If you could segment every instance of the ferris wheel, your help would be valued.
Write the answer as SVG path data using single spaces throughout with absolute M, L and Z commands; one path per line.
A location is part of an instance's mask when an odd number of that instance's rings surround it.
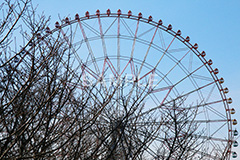
M 84 92 L 83 88 L 95 87 L 92 92 L 95 96 L 90 100 L 88 105 L 93 107 L 97 103 L 96 99 L 103 103 L 106 99 L 110 101 L 104 107 L 93 127 L 101 129 L 94 131 L 97 133 L 89 133 L 99 147 L 99 151 L 106 145 L 97 143 L 98 137 L 107 137 L 109 143 L 116 149 L 119 156 L 126 154 L 131 158 L 140 156 L 133 153 L 137 150 L 141 150 L 141 157 L 147 159 L 176 158 L 188 151 L 184 156 L 199 159 L 229 159 L 231 147 L 234 142 L 234 131 L 233 126 L 237 121 L 230 116 L 236 112 L 228 105 L 232 103 L 232 98 L 227 98 L 228 89 L 222 86 L 224 79 L 217 77 L 218 69 L 212 68 L 212 59 L 207 60 L 205 51 L 199 52 L 197 43 L 191 45 L 189 36 L 184 38 L 179 29 L 176 33 L 170 25 L 164 26 L 162 21 L 155 22 L 151 16 L 143 18 L 141 12 L 135 17 L 130 11 L 126 14 L 121 13 L 121 9 L 112 14 L 109 9 L 105 14 L 97 10 L 95 15 L 90 15 L 88 11 L 83 18 L 77 14 L 73 20 L 67 18 L 60 24 L 56 22 L 56 28 L 51 31 L 47 28 L 46 33 L 58 35 L 67 43 L 66 47 L 71 50 L 71 70 L 82 80 L 79 84 L 79 92 Z M 111 128 L 116 128 L 113 132 Z
M 86 13 L 82 18 L 77 13 L 73 19 L 67 17 L 60 22 L 55 22 L 55 29 L 46 28 L 46 32 L 38 35 L 39 44 L 44 45 L 50 49 L 52 45 L 45 40 L 49 37 L 62 42 L 62 49 L 66 54 L 59 55 L 60 61 L 59 72 L 69 71 L 71 80 L 64 82 L 69 86 L 75 86 L 73 97 L 85 97 L 80 100 L 85 102 L 81 122 L 87 120 L 92 121 L 91 126 L 85 129 L 85 136 L 88 141 L 85 150 L 89 151 L 83 157 L 99 159 L 212 159 L 230 159 L 232 152 L 232 146 L 238 146 L 234 138 L 238 132 L 232 127 L 238 123 L 230 116 L 236 112 L 230 106 L 232 99 L 227 96 L 228 88 L 223 87 L 224 79 L 217 76 L 219 70 L 213 67 L 213 61 L 207 58 L 205 51 L 199 51 L 197 43 L 190 43 L 190 36 L 183 37 L 180 30 L 174 31 L 172 25 L 164 25 L 162 20 L 154 21 L 152 17 L 144 18 L 141 13 L 135 16 L 129 11 L 126 15 L 119 10 L 114 14 L 109 10 L 105 13 L 101 13 L 98 9 L 95 14 Z M 60 117 L 73 112 L 70 105 L 62 110 Z M 92 115 L 93 111 L 97 113 L 94 120 Z M 233 157 L 237 155 L 234 151 Z

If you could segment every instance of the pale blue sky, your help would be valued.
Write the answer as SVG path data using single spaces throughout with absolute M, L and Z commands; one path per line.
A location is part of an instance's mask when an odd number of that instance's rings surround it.
M 73 17 L 77 12 L 82 17 L 86 11 L 88 11 L 93 14 L 98 9 L 104 13 L 109 7 L 113 13 L 120 9 L 125 13 L 130 9 L 135 15 L 141 12 L 145 18 L 152 14 L 153 19 L 157 21 L 161 18 L 165 24 L 172 23 L 174 31 L 175 30 L 181 29 L 183 35 L 185 36 L 189 35 L 192 43 L 198 42 L 199 46 L 199 50 L 205 50 L 207 54 L 207 58 L 212 59 L 214 68 L 217 67 L 220 71 L 219 76 L 222 76 L 225 80 L 224 87 L 228 87 L 230 91 L 228 95 L 233 98 L 233 102 L 232 107 L 236 108 L 236 113 L 233 117 L 238 119 L 239 124 L 240 122 L 240 70 L 240 0 L 148 0 L 144 1 L 138 0 L 121 0 L 117 1 L 113 0 L 38 0 L 33 0 L 35 4 L 39 4 L 38 9 L 38 13 L 44 11 L 46 15 L 51 16 L 52 20 L 50 27 L 53 28 L 54 22 L 58 20 L 58 13 L 61 17 L 68 16 Z M 238 153 L 238 157 L 240 157 L 240 150 L 238 147 Z M 238 131 L 240 132 L 240 126 L 238 123 Z

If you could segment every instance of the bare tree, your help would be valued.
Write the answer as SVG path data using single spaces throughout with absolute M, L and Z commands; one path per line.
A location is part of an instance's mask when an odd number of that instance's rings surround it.
M 197 111 L 185 106 L 183 97 L 178 97 L 166 103 L 150 109 L 146 101 L 150 94 L 148 81 L 146 86 L 139 87 L 136 81 L 131 82 L 130 87 L 126 87 L 127 83 L 126 77 L 107 87 L 101 78 L 86 86 L 83 77 L 84 68 L 80 72 L 77 67 L 73 67 L 75 59 L 72 55 L 75 51 L 73 46 L 68 43 L 72 37 L 68 40 L 61 36 L 60 30 L 55 37 L 45 31 L 49 20 L 44 15 L 38 16 L 30 0 L 20 1 L 5 0 L 1 5 L 4 14 L 0 22 L 0 48 L 1 52 L 0 73 L 2 80 L 0 84 L 0 159 L 117 159 L 149 159 L 149 157 L 157 159 L 192 159 L 199 151 L 198 147 L 201 143 L 201 133 L 196 133 L 198 125 L 195 121 Z M 17 39 L 22 39 L 22 45 L 16 45 Z

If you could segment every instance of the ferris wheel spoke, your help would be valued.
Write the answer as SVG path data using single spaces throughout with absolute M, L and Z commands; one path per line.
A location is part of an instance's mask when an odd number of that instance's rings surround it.
M 195 92 L 197 92 L 202 89 L 206 87 L 214 84 L 216 82 L 214 81 L 212 82 L 211 82 L 203 86 L 197 88 L 186 93 L 181 95 L 182 96 L 180 96 L 176 98 L 186 97 L 191 94 Z M 211 104 L 210 102 L 209 104 Z
M 84 43 L 84 40 L 81 40 L 82 41 L 77 42 L 72 45 L 73 47 L 77 47 L 77 48 L 75 49 L 75 51 L 78 51 L 82 47 L 82 44 Z M 77 46 L 78 46 L 78 47 Z
M 168 118 L 170 119 L 165 119 L 168 121 L 163 121 L 159 122 L 155 121 L 151 122 L 150 121 L 146 122 L 137 122 L 136 125 L 139 126 L 143 127 L 146 126 L 158 126 L 163 125 L 163 126 L 172 124 L 171 120 L 170 122 L 171 118 L 170 120 L 171 117 Z M 203 123 L 214 123 L 225 122 L 225 123 L 229 121 L 230 120 L 222 119 L 218 119 L 216 120 L 194 120 L 194 123 L 200 124 Z M 192 121 L 186 121 L 186 123 L 192 123 Z M 165 127 L 169 127 L 169 129 L 175 130 L 174 129 L 168 126 Z
M 140 127 L 149 126 L 159 126 L 164 125 L 162 126 L 169 125 L 173 122 L 169 121 L 171 120 L 171 117 L 168 118 L 170 119 L 165 118 L 165 121 L 157 121 L 149 122 L 151 121 L 145 122 L 138 122 L 132 125 L 142 126 Z M 193 122 L 198 124 L 206 123 L 207 124 L 216 123 L 223 122 L 225 123 L 221 126 L 220 126 L 219 130 L 220 129 L 225 125 L 226 125 L 228 121 L 231 121 L 227 119 L 216 119 L 214 120 L 194 120 Z M 193 123 L 191 122 L 193 121 L 186 121 L 186 123 Z M 212 136 L 216 133 L 212 133 L 214 134 L 210 136 Z M 135 117 L 136 118 L 139 116 Z M 167 116 L 166 114 L 165 116 Z M 170 128 L 171 130 L 171 127 Z
M 128 92 L 127 103 L 126 105 L 129 105 L 129 102 L 133 93 L 135 87 L 137 87 L 137 86 L 136 82 L 133 82 L 133 84 L 129 93 Z M 141 95 L 137 97 L 140 99 L 140 97 L 144 96 L 143 97 L 143 99 L 142 97 L 140 101 L 144 101 L 143 100 L 147 95 L 148 94 L 143 95 L 145 90 L 146 90 L 146 85 L 143 90 L 140 94 Z
M 213 78 L 200 75 L 194 74 L 191 76 L 195 79 L 198 79 L 208 81 L 212 81 L 212 79 Z
M 72 47 L 72 46 L 66 37 L 66 36 L 62 29 L 61 28 L 61 32 L 64 37 L 65 40 L 73 52 L 76 57 L 77 61 L 78 60 L 80 66 L 82 64 L 82 60 L 80 58 L 76 53 L 75 49 L 73 48 Z M 74 71 L 75 73 L 75 71 L 68 67 L 67 63 L 65 62 L 64 62 L 63 58 L 59 56 L 60 59 L 62 63 L 65 67 L 70 69 L 72 74 Z M 46 45 L 49 47 L 48 43 L 46 41 Z M 76 73 L 73 74 L 78 75 Z M 74 63 L 74 62 L 75 61 L 71 62 Z
M 180 108 L 186 110 L 193 109 L 198 109 L 202 107 L 206 107 L 204 108 L 214 113 L 219 117 L 223 119 L 226 119 L 226 116 L 224 115 L 216 109 L 212 108 L 211 105 L 211 104 L 220 103 L 223 101 L 221 100 L 219 101 L 218 101 L 207 103 L 202 103 L 201 105 L 201 103 L 197 105 L 194 105 L 189 107 L 185 107 L 181 108 L 183 107 Z M 159 106 L 162 108 L 164 107 Z M 160 107 L 155 107 L 158 108 Z
M 131 27 L 129 27 L 129 26 L 122 17 L 121 19 L 120 19 L 123 25 L 127 31 L 129 33 L 130 37 L 134 37 L 134 34 L 132 30 L 131 31 Z
M 196 106 L 198 107 L 203 107 L 210 106 L 210 105 L 223 102 L 225 100 L 215 100 L 217 101 L 207 102 L 203 103 L 199 105 Z
M 226 123 L 223 123 L 220 127 L 219 126 L 217 130 L 210 135 L 212 137 L 225 126 L 227 125 L 227 121 Z
M 184 47 L 182 48 L 170 49 L 169 48 L 168 53 L 175 53 L 179 52 L 188 51 L 190 49 L 188 47 Z
M 139 21 L 138 19 L 135 32 L 134 37 L 134 38 L 131 51 L 131 55 L 130 59 L 134 58 L 133 57 L 134 49 L 135 49 L 135 45 L 137 37 L 138 30 L 139 26 Z
M 120 74 L 120 17 L 118 17 L 118 22 L 117 37 L 117 73 Z
M 72 46 L 72 43 L 68 41 L 70 40 L 66 37 L 66 35 L 62 29 L 60 29 L 61 32 L 63 36 L 69 47 L 73 52 L 75 56 L 79 63 L 79 65 L 82 64 L 82 60 L 81 59 L 75 50 Z
M 142 64 L 141 64 L 139 69 L 138 76 L 138 78 L 140 74 L 144 63 L 145 63 L 147 57 L 151 47 L 154 39 L 156 35 L 158 28 L 158 26 L 157 26 L 153 35 L 151 41 L 148 46 L 148 48 L 143 59 Z M 157 67 L 154 67 L 154 71 L 155 69 Z
M 168 51 L 168 50 L 174 41 L 176 37 L 174 36 L 172 40 L 171 41 L 168 46 L 162 54 L 162 55 L 156 64 L 154 68 L 158 68 L 157 67 L 162 60 L 165 55 Z
M 153 101 L 156 106 L 157 106 L 161 103 L 159 99 L 160 98 L 156 98 L 158 97 L 154 94 L 149 94 L 150 97 Z
M 144 32 L 138 35 L 138 39 L 139 38 L 144 35 L 148 33 L 154 29 L 155 28 L 157 27 L 153 27 Z
M 141 117 L 143 117 L 150 114 L 151 113 L 153 113 L 157 111 L 163 114 L 164 114 L 165 111 L 163 110 L 168 109 L 168 110 L 171 109 L 166 106 L 165 105 L 174 101 L 180 98 L 178 96 L 176 99 L 172 99 L 172 101 L 166 102 L 162 104 L 161 103 L 159 100 L 159 104 L 154 107 L 150 108 L 150 109 L 143 112 L 139 113 L 140 114 L 136 116 Z M 137 117 L 130 117 L 134 119 L 135 118 Z M 162 105 L 159 105 L 160 104 Z
M 74 42 L 76 34 L 78 30 L 78 26 L 76 25 L 75 24 L 75 28 L 73 32 L 71 31 L 72 36 L 71 37 L 71 42 Z M 72 47 L 74 47 L 74 44 L 72 44 Z M 79 43 L 82 44 L 83 40 L 82 42 Z M 71 26 L 72 26 L 72 25 L 71 24 Z M 81 46 L 81 45 L 80 44 L 80 46 Z M 77 49 L 76 50 L 77 52 Z
M 108 91 L 107 86 L 103 78 L 104 72 L 103 73 L 100 77 L 92 70 L 86 65 L 82 65 L 81 67 L 82 71 L 80 75 L 80 79 L 81 77 L 83 78 L 83 89 L 88 86 L 92 87 L 95 86 L 93 87 L 98 91 L 97 93 L 101 94 L 101 90 L 103 89 L 103 91 L 106 97 L 109 96 L 108 93 L 109 95 L 110 87 Z M 92 82 L 89 82 L 85 77 L 86 77 L 85 71 L 90 75 L 96 80 L 94 85 L 93 86 Z M 97 86 L 99 84 L 100 86 L 99 90 Z M 105 98 L 104 96 L 103 100 Z M 86 85 L 84 85 L 85 84 L 86 82 Z M 102 94 L 101 96 L 103 97 Z M 109 103 L 111 103 L 110 101 Z M 91 84 L 88 84 L 89 83 Z
M 109 26 L 103 34 L 105 36 L 110 29 L 116 21 L 116 20 L 120 18 L 120 17 L 116 18 L 115 18 L 111 24 Z
M 189 58 L 189 62 L 188 71 L 191 72 L 192 70 L 193 57 L 193 53 L 191 51 Z
M 207 123 L 205 124 L 210 123 L 216 123 L 223 122 L 227 122 L 230 120 L 226 119 L 218 119 L 214 120 L 196 120 L 193 122 L 200 123 Z
M 196 137 L 204 140 L 210 141 L 214 141 L 225 142 L 225 143 L 229 141 L 227 139 L 217 138 L 210 136 L 196 135 L 192 135 L 192 137 Z
M 98 21 L 99 25 L 100 35 L 102 41 L 102 45 L 104 56 L 106 59 L 108 57 L 107 53 L 106 46 L 104 38 L 104 35 L 102 29 L 102 25 L 101 20 L 99 15 L 98 17 Z
M 82 21 L 78 20 L 78 23 L 80 27 L 82 34 L 87 46 L 89 53 L 91 57 L 91 59 L 94 65 L 95 69 L 98 75 L 100 73 L 99 68 L 96 62 L 95 57 L 94 55 L 88 39 L 85 32 L 81 22 Z
M 158 33 L 162 47 L 165 51 L 166 49 L 165 39 L 164 41 L 162 30 L 158 30 Z
M 82 72 L 80 76 L 81 77 L 84 73 L 85 75 L 85 71 L 88 73 L 97 80 L 99 80 L 99 75 L 89 68 L 87 65 L 83 64 L 81 66 Z
M 120 75 L 121 66 L 120 65 L 120 16 L 116 19 L 118 19 L 117 32 L 117 74 Z M 118 98 L 116 99 L 120 99 L 120 90 L 118 90 L 117 93 L 116 97 Z M 117 84 L 120 80 L 121 78 L 121 76 L 118 76 L 117 80 Z M 117 103 L 117 110 L 119 110 L 119 103 Z M 119 117 L 119 114 L 118 115 Z
M 105 70 L 105 65 L 107 64 L 109 67 L 112 73 L 116 79 L 119 79 L 120 77 L 118 74 L 118 73 L 111 61 L 107 56 L 104 61 L 102 74 L 102 76 Z
M 198 67 L 198 68 L 191 72 L 181 79 L 179 81 L 175 82 L 176 83 L 172 85 L 172 87 L 176 87 L 178 85 L 186 79 L 190 77 L 196 72 L 200 69 L 205 66 L 204 64 Z M 159 82 L 158 82 L 156 86 L 158 86 Z M 154 92 L 156 90 L 158 90 L 156 89 L 154 90 L 152 91 Z
M 206 97 L 206 100 L 204 101 L 209 101 L 209 100 L 212 95 L 215 88 L 215 86 L 214 84 Z
M 156 85 L 160 85 L 158 84 L 160 83 L 172 72 L 174 68 L 180 64 L 181 62 L 191 50 L 190 50 L 185 54 L 184 55 L 179 61 L 178 59 L 178 62 L 165 74 L 164 75 L 156 84 Z M 156 65 L 157 66 L 159 63 Z
M 88 24 L 86 22 L 82 21 L 81 22 L 83 26 L 84 26 L 97 36 L 99 37 L 100 33 L 99 31 Z
M 214 113 L 220 117 L 224 119 L 226 118 L 225 116 L 215 109 L 210 106 L 213 104 L 221 103 L 222 101 L 223 100 L 220 100 L 216 101 L 205 103 L 200 104 L 195 106 L 191 106 L 188 108 L 185 107 L 180 109 L 193 109 L 201 107 L 205 107 L 206 109 L 210 110 Z M 146 111 L 140 114 L 139 116 L 145 116 L 143 115 L 148 114 L 156 110 L 161 111 L 158 109 L 164 109 L 164 105 L 165 105 L 182 97 L 184 97 L 182 96 L 180 97 L 175 98 L 177 99 L 172 99 L 172 101 L 168 101 L 165 103 L 153 108 Z M 226 121 L 225 119 L 224 121 Z
M 132 65 L 131 64 L 133 60 L 130 58 L 130 59 L 127 63 L 125 67 L 123 69 L 119 76 L 119 77 L 123 74 L 126 69 L 127 69 L 128 65 Z
M 201 104 L 190 106 L 191 107 L 186 107 L 183 109 L 196 109 L 202 107 L 206 107 L 204 108 L 214 113 L 218 116 L 224 119 L 227 117 L 224 115 L 216 109 L 215 109 L 209 105 L 214 104 L 214 103 L 201 103 L 203 104 L 199 103 Z M 216 101 L 215 103 L 220 103 L 223 101 Z

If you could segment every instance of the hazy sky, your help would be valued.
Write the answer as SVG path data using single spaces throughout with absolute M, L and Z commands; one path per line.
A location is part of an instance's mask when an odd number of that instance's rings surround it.
M 86 11 L 88 11 L 93 14 L 98 9 L 104 13 L 109 7 L 113 13 L 120 9 L 126 14 L 129 9 L 136 15 L 142 11 L 143 17 L 147 17 L 152 14 L 153 19 L 157 21 L 161 18 L 165 24 L 172 23 L 174 31 L 175 30 L 181 29 L 183 36 L 190 35 L 192 44 L 196 42 L 199 44 L 199 50 L 205 50 L 207 54 L 207 59 L 213 59 L 213 68 L 217 67 L 220 71 L 219 76 L 225 79 L 224 87 L 228 87 L 231 92 L 227 95 L 233 98 L 233 102 L 230 106 L 236 108 L 237 113 L 233 116 L 240 122 L 240 68 L 240 0 L 144 0 L 121 0 L 117 1 L 113 0 L 33 0 L 35 4 L 39 4 L 38 8 L 38 12 L 42 12 L 51 17 L 52 22 L 50 26 L 52 29 L 54 26 L 54 22 L 59 20 L 58 16 L 64 17 L 65 16 L 73 17 L 77 12 L 82 17 Z M 240 157 L 240 149 L 233 148 L 238 151 L 238 157 Z M 239 123 L 237 126 L 239 133 L 240 131 Z

